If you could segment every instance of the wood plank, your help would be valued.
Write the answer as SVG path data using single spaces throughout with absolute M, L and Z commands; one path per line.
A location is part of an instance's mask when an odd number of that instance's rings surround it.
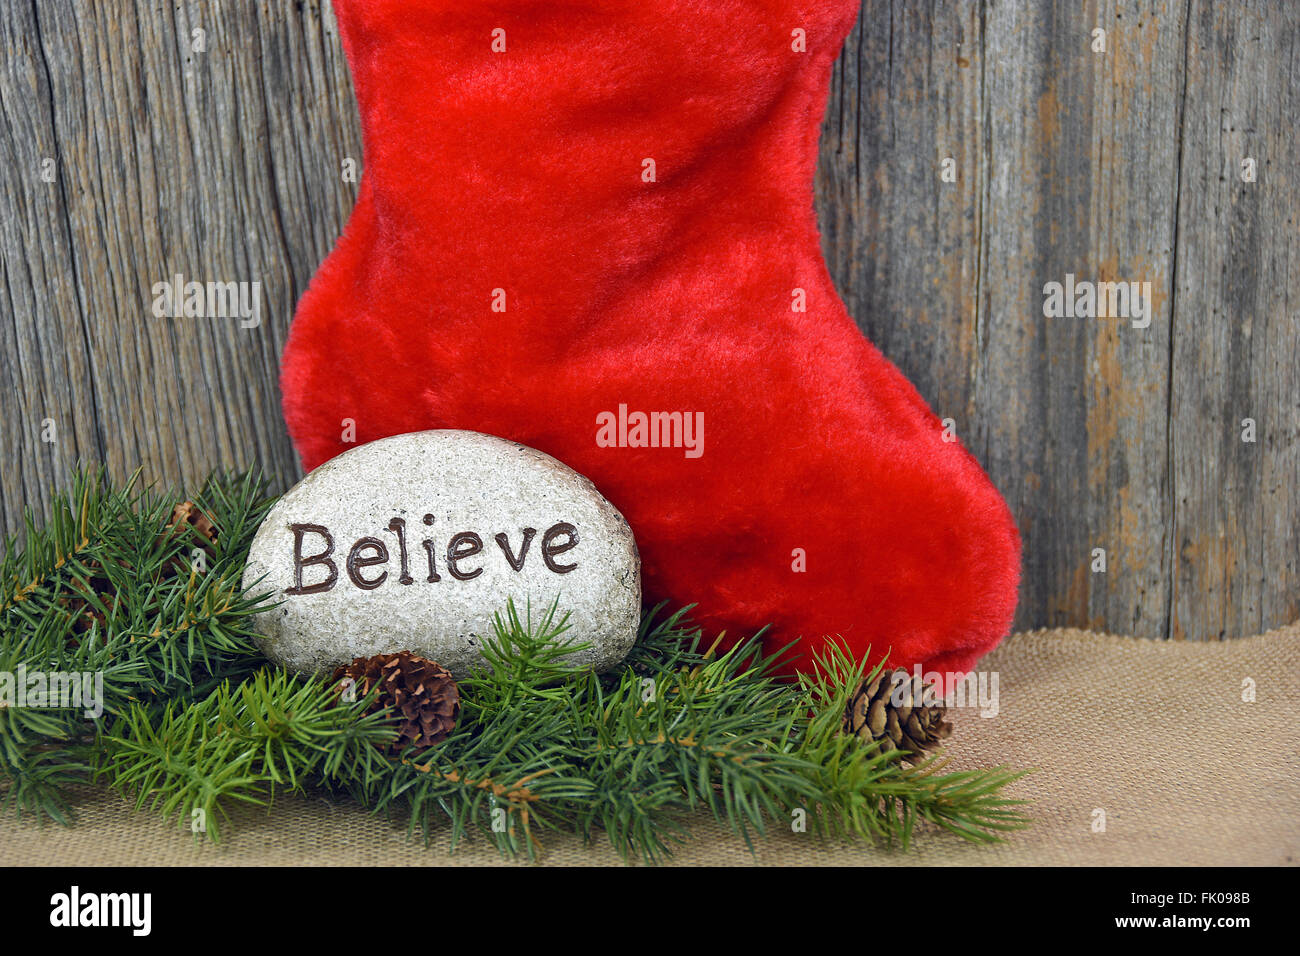
M 1181 0 L 1140 3 L 1112 2 L 1099 7 L 1095 17 L 1072 20 L 1068 34 L 1091 66 L 1090 75 L 1078 82 L 1077 103 L 1058 113 L 1057 123 L 1073 124 L 1076 110 L 1089 109 L 1087 154 L 1078 158 L 1087 170 L 1088 233 L 1086 258 L 1077 271 L 1098 280 L 1149 283 L 1152 315 L 1137 322 L 1114 319 L 1085 320 L 1090 332 L 1084 368 L 1088 464 L 1085 488 L 1090 545 L 1107 549 L 1107 573 L 1088 572 L 1087 622 L 1092 626 L 1147 637 L 1165 637 L 1169 631 L 1172 503 L 1168 493 L 1171 465 L 1168 453 L 1172 295 L 1185 37 L 1185 10 Z M 1105 29 L 1106 53 L 1093 52 L 1093 29 Z M 1060 610 L 1064 618 L 1077 617 L 1067 605 Z
M 1294 173 L 1300 142 L 1295 118 L 1300 107 L 1300 6 L 1255 2 L 1221 6 L 1193 0 L 1187 59 L 1187 87 L 1180 188 L 1172 417 L 1176 553 L 1172 623 L 1175 637 L 1234 637 L 1300 617 L 1300 487 L 1300 443 L 1297 439 L 1300 386 L 1297 305 L 1300 301 L 1300 186 Z M 1257 421 L 1257 443 L 1243 443 L 1241 422 L 1248 417 Z M 1243 182 L 1241 164 L 1246 157 L 1256 160 L 1256 182 Z
M 8 52 L 0 67 L 4 71 L 0 89 L 0 189 L 4 212 L 0 217 L 0 281 L 4 285 L 3 318 L 0 322 L 0 373 L 6 405 L 0 423 L 0 529 L 17 531 L 25 505 L 39 514 L 47 509 L 51 475 L 64 475 L 79 457 L 96 458 L 103 454 L 92 358 L 82 330 L 84 311 L 75 277 L 71 229 L 65 210 L 66 181 L 56 172 L 78 158 L 66 155 L 57 137 L 52 115 L 52 73 L 62 69 L 49 67 L 32 4 L 11 4 L 0 7 L 0 44 Z

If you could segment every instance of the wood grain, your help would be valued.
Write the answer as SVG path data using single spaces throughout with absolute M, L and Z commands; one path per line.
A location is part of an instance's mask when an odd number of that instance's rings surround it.
M 868 1 L 836 69 L 818 171 L 818 211 L 828 265 L 852 314 L 986 466 L 1021 522 L 1026 559 L 1018 626 L 1076 625 L 1156 637 L 1217 640 L 1300 618 L 1300 386 L 1297 323 L 1300 192 L 1292 170 L 1300 148 L 1300 8 L 1293 4 L 1175 0 L 1014 3 L 1004 0 Z M 163 482 L 194 481 L 215 466 L 259 464 L 286 486 L 299 472 L 278 412 L 277 364 L 294 304 L 344 225 L 357 191 L 341 167 L 362 154 L 353 92 L 328 4 L 271 0 L 25 0 L 0 6 L 0 204 L 0 396 L 0 529 L 16 530 L 24 506 L 40 513 L 77 459 L 103 460 L 120 476 L 139 466 Z M 262 325 L 244 330 L 232 319 L 155 319 L 151 285 L 178 272 L 187 279 L 262 282 Z M 1150 281 L 1155 314 L 1145 330 L 1116 319 L 1044 318 L 1043 286 L 1070 273 L 1082 280 Z M 1243 418 L 1256 420 L 1257 442 L 1241 441 Z M 1256 181 L 1242 182 L 1241 162 L 1255 159 Z M 1106 550 L 1106 572 L 1091 570 L 1096 548 Z
M 1230 8 L 1197 1 L 1189 19 L 1186 96 L 1178 212 L 1175 330 L 1172 364 L 1178 375 L 1170 413 L 1175 519 L 1172 630 L 1175 636 L 1215 637 L 1240 633 L 1300 615 L 1300 487 L 1300 441 L 1300 347 L 1297 334 L 1300 268 L 1300 188 L 1294 174 L 1300 139 L 1295 120 L 1300 106 L 1300 11 L 1295 4 L 1241 3 Z M 1257 442 L 1242 442 L 1243 419 L 1256 421 Z M 1256 182 L 1243 182 L 1241 163 L 1255 159 Z
M 11 321 L 3 323 L 4 393 L 18 395 L 18 413 L 0 416 L 0 507 L 6 527 L 12 528 L 24 503 L 39 511 L 77 458 L 102 460 L 119 476 L 142 464 L 146 474 L 164 481 L 195 480 L 215 465 L 257 465 L 290 481 L 298 467 L 278 413 L 277 367 L 292 307 L 345 221 L 357 189 L 341 177 L 342 159 L 362 156 L 355 105 L 333 18 L 314 3 L 41 2 L 3 5 L 0 26 L 10 56 L 0 83 L 0 105 L 7 130 L 0 192 L 7 208 L 0 247 Z M 260 281 L 263 323 L 253 330 L 227 319 L 158 319 L 151 313 L 153 284 L 176 274 L 199 281 Z M 39 174 L 43 159 L 55 160 L 56 181 L 46 184 Z M 41 441 L 44 418 L 55 420 L 58 443 Z

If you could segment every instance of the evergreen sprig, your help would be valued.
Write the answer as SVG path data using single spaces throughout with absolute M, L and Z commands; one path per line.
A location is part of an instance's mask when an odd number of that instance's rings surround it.
M 68 822 L 67 788 L 91 782 L 101 733 L 109 733 L 132 707 L 181 707 L 210 693 L 225 680 L 240 680 L 266 663 L 252 640 L 251 617 L 268 604 L 265 597 L 244 592 L 241 579 L 251 539 L 271 503 L 257 474 L 214 474 L 192 499 L 221 530 L 215 543 L 200 541 L 190 527 L 168 528 L 173 509 L 181 495 L 141 487 L 138 474 L 116 485 L 101 468 L 76 471 L 69 492 L 54 495 L 49 520 L 41 527 L 29 510 L 23 535 L 6 539 L 0 565 L 0 680 L 7 678 L 12 692 L 19 674 L 99 674 L 102 716 L 88 718 L 85 708 L 10 707 L 0 698 L 0 781 L 5 802 L 19 811 Z M 191 552 L 204 544 L 204 568 L 191 562 Z
M 793 686 L 772 674 L 773 658 L 765 658 L 755 638 L 721 654 L 701 649 L 703 635 L 686 620 L 687 608 L 664 618 L 661 607 L 646 614 L 634 652 L 616 673 L 604 675 L 564 667 L 564 659 L 582 646 L 565 640 L 569 625 L 553 604 L 535 619 L 509 602 L 485 646 L 486 668 L 460 683 L 463 711 L 457 734 L 419 758 L 406 757 L 393 774 L 352 788 L 363 804 L 407 814 L 411 831 L 430 839 L 440 818 L 449 821 L 453 846 L 474 828 L 492 840 L 503 853 L 536 855 L 542 830 L 569 830 L 591 840 L 603 834 L 622 854 L 659 862 L 687 837 L 694 812 L 705 810 L 748 842 L 772 828 L 791 826 L 800 810 L 814 832 L 833 837 L 875 837 L 907 847 L 921 819 L 973 841 L 988 842 L 1027 823 L 1019 801 L 1002 796 L 1004 788 L 1022 774 L 1003 770 L 945 773 L 937 759 L 912 767 L 839 731 L 842 713 L 866 668 L 834 644 L 815 675 Z
M 116 789 L 136 795 L 137 809 L 148 805 L 198 833 L 209 832 L 215 841 L 220 835 L 220 820 L 232 803 L 266 805 L 277 789 L 300 792 L 319 776 L 363 776 L 385 766 L 381 749 L 393 737 L 393 728 L 384 713 L 365 713 L 366 700 L 345 704 L 333 688 L 268 668 L 234 686 L 227 680 L 205 699 L 184 706 L 164 705 L 161 711 L 136 703 L 99 742 L 98 774 Z
M 254 475 L 215 475 L 193 499 L 220 530 L 206 567 L 175 571 L 196 541 L 165 529 L 177 496 L 141 490 L 136 479 L 116 488 L 101 471 L 79 472 L 43 529 L 29 517 L 23 540 L 11 540 L 0 564 L 0 673 L 35 669 L 102 673 L 104 714 L 97 720 L 77 711 L 0 706 L 0 792 L 17 811 L 70 821 L 69 787 L 93 781 L 106 784 L 188 828 L 217 840 L 237 805 L 269 806 L 276 794 L 320 788 L 347 793 L 375 812 L 399 815 L 426 844 L 445 826 L 453 849 L 471 833 L 481 833 L 505 854 L 536 857 L 549 830 L 607 839 L 625 856 L 659 862 L 688 837 L 691 820 L 706 812 L 752 845 L 753 838 L 803 820 L 811 832 L 830 838 L 875 838 L 907 847 L 922 823 L 983 843 L 1026 824 L 1022 803 L 1003 795 L 1019 774 L 1005 770 L 947 773 L 937 758 L 913 766 L 841 732 L 842 714 L 861 679 L 875 674 L 833 642 L 813 671 L 794 684 L 776 676 L 757 636 L 721 652 L 688 622 L 689 609 L 647 612 L 632 652 L 617 670 L 600 676 L 570 663 L 584 645 L 556 604 L 541 610 L 508 602 L 484 640 L 485 666 L 459 682 L 462 710 L 456 732 L 429 751 L 389 754 L 393 720 L 368 699 L 347 703 L 328 682 L 286 673 L 267 664 L 252 643 L 251 617 L 271 600 L 240 585 L 249 542 L 271 503 Z M 94 612 L 90 630 L 78 626 L 88 608 Z

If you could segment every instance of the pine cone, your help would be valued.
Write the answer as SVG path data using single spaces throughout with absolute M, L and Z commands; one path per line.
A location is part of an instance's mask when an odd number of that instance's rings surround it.
M 923 704 L 923 686 L 920 678 L 908 675 L 905 670 L 883 670 L 871 680 L 864 680 L 850 702 L 843 719 L 844 731 L 858 737 L 866 743 L 881 742 L 885 748 L 902 751 L 905 759 L 914 761 L 951 734 L 952 724 L 944 720 L 946 708 L 941 702 Z
M 456 724 L 460 707 L 458 687 L 451 674 L 437 663 L 404 651 L 396 653 L 356 659 L 336 670 L 334 676 L 336 683 L 351 678 L 357 699 L 364 698 L 377 683 L 380 688 L 373 707 L 377 710 L 390 706 L 401 719 L 398 736 L 390 747 L 396 752 L 412 745 L 421 751 L 448 738 Z
M 68 613 L 72 621 L 72 632 L 69 636 L 69 643 L 74 646 L 79 645 L 82 638 L 97 624 L 100 630 L 101 643 L 106 643 L 107 637 L 104 631 L 106 625 L 105 614 L 86 596 L 91 593 L 110 606 L 116 601 L 116 591 L 97 560 L 90 559 L 85 563 L 89 574 L 84 581 L 79 579 L 71 592 L 60 597 L 57 601 Z
M 201 542 L 199 546 L 210 555 L 214 552 L 214 545 L 219 532 L 210 518 L 191 501 L 187 500 L 176 505 L 164 531 L 165 535 L 181 534 L 188 541 L 192 535 L 197 535 Z M 177 574 L 188 575 L 191 567 L 186 551 L 174 556 L 169 560 L 166 570 Z

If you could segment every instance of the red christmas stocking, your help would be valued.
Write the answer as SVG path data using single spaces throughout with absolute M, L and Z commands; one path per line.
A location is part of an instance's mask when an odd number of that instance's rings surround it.
M 841 635 L 856 652 L 944 671 L 965 671 L 1006 633 L 1014 613 L 1019 570 L 1019 538 L 1006 505 L 970 454 L 950 440 L 914 388 L 860 333 L 840 303 L 820 255 L 811 184 L 832 64 L 856 16 L 857 0 L 334 0 L 364 122 L 365 170 L 355 214 L 299 304 L 283 361 L 284 408 L 290 431 L 307 469 L 343 451 L 344 420 L 353 420 L 357 442 L 429 428 L 473 429 L 535 446 L 590 477 L 629 520 L 642 552 L 646 598 L 698 603 L 697 621 L 738 638 L 769 623 L 772 649 L 802 636 L 803 668 L 827 635 Z

